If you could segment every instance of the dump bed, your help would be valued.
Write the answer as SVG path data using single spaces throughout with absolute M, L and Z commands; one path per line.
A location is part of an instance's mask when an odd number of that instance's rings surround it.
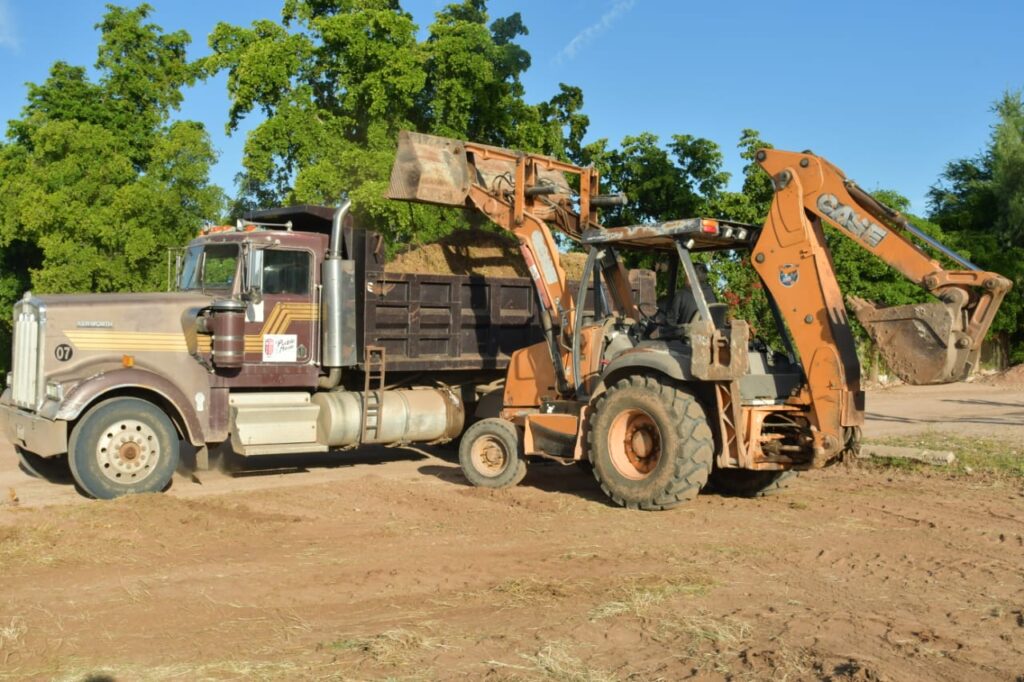
M 364 343 L 385 347 L 387 371 L 435 371 L 505 369 L 513 351 L 543 340 L 536 295 L 530 278 L 515 278 L 388 272 L 384 270 L 366 270 L 361 331 Z M 629 272 L 629 281 L 636 301 L 653 305 L 655 301 L 655 274 L 647 269 Z M 592 310 L 592 286 L 586 300 L 587 309 Z M 574 296 L 578 283 L 570 283 Z

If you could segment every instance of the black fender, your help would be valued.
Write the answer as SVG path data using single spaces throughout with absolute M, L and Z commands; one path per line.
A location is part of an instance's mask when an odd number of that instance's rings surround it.
M 602 373 L 601 379 L 595 387 L 592 398 L 596 398 L 606 390 L 608 385 L 616 376 L 628 371 L 633 374 L 638 370 L 647 370 L 659 373 L 677 381 L 684 382 L 696 380 L 691 370 L 691 356 L 681 345 L 678 350 L 662 346 L 657 348 L 638 346 L 615 357 Z
M 101 372 L 77 384 L 67 395 L 57 411 L 56 418 L 70 422 L 78 418 L 87 408 L 98 400 L 108 396 L 127 393 L 144 399 L 148 395 L 155 398 L 154 402 L 177 412 L 167 415 L 184 430 L 184 435 L 193 445 L 200 446 L 206 444 L 202 426 L 191 400 L 169 379 L 152 371 L 138 368 L 124 368 Z

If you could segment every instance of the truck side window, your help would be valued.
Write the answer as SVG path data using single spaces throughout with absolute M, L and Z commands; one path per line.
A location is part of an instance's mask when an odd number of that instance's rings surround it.
M 264 251 L 263 264 L 263 279 L 262 290 L 265 295 L 281 294 L 302 295 L 308 295 L 310 288 L 310 255 L 307 251 L 285 250 L 271 250 Z

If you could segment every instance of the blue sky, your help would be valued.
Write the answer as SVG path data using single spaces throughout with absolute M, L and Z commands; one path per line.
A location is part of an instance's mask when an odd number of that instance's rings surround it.
M 678 132 L 718 141 L 726 153 L 727 169 L 737 175 L 742 165 L 734 149 L 741 129 L 756 128 L 778 148 L 809 149 L 826 156 L 867 188 L 892 188 L 910 197 L 916 213 L 925 212 L 925 194 L 948 160 L 975 154 L 984 148 L 993 118 L 988 108 L 1004 90 L 1024 88 L 1024 2 L 1007 0 L 811 2 L 778 1 L 562 0 L 555 2 L 490 0 L 492 18 L 520 10 L 531 34 L 522 40 L 534 61 L 524 80 L 529 102 L 549 98 L 563 81 L 583 88 L 591 124 L 587 141 L 606 136 L 616 143 L 625 135 L 650 130 L 665 139 Z M 55 59 L 90 66 L 94 61 L 98 36 L 93 27 L 104 11 L 100 0 L 0 0 L 0 122 L 16 117 L 25 99 L 24 82 L 41 82 Z M 206 37 L 218 21 L 246 24 L 257 18 L 279 18 L 282 0 L 206 1 L 150 0 L 157 10 L 152 19 L 166 30 L 186 29 L 193 38 L 191 57 L 207 53 Z M 188 90 L 180 116 L 205 122 L 221 155 L 212 180 L 232 191 L 245 134 L 224 135 L 228 106 L 223 77 Z M 425 31 L 442 0 L 403 0 L 403 4 Z

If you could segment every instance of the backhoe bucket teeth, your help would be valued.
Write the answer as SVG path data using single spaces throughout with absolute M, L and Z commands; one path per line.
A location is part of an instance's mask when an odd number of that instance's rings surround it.
M 938 302 L 882 307 L 856 297 L 849 297 L 848 301 L 859 320 L 875 343 L 890 370 L 908 384 L 916 385 L 949 383 L 966 379 L 978 355 L 969 336 L 960 330 L 959 314 L 955 307 Z
M 390 179 L 388 198 L 392 199 L 441 205 L 464 206 L 473 179 L 471 175 L 472 170 L 468 163 L 465 148 L 460 141 L 452 139 L 404 131 L 399 134 L 398 148 Z

